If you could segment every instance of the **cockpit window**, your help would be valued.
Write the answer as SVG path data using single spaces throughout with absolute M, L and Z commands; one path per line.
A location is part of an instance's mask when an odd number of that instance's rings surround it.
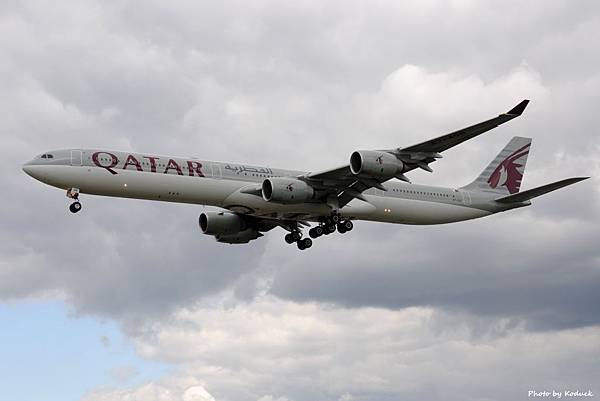
M 53 155 L 51 154 L 43 154 L 41 157 L 41 158 L 46 159 L 52 159 L 53 157 Z

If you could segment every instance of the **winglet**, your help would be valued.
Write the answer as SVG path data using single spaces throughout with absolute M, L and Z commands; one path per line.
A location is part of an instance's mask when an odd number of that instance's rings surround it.
M 520 116 L 528 105 L 529 101 L 528 99 L 525 99 L 505 114 Z

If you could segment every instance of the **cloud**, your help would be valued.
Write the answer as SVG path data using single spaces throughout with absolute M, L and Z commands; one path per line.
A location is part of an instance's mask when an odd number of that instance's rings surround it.
M 600 95 L 598 2 L 508 3 L 460 1 L 404 3 L 322 2 L 130 2 L 116 5 L 87 0 L 74 4 L 11 0 L 0 5 L 0 137 L 3 149 L 0 168 L 5 198 L 0 213 L 0 300 L 47 297 L 64 299 L 76 312 L 117 320 L 144 356 L 173 362 L 178 368 L 162 380 L 131 389 L 99 389 L 88 396 L 90 400 L 133 399 L 339 400 L 396 399 L 515 399 L 531 387 L 588 387 L 599 372 L 592 346 L 598 339 L 599 200 L 597 110 Z M 438 227 L 397 226 L 359 222 L 351 233 L 323 238 L 304 254 L 284 244 L 278 229 L 248 246 L 227 246 L 201 234 L 196 222 L 203 207 L 84 196 L 82 213 L 69 215 L 65 193 L 32 180 L 19 171 L 22 163 L 46 149 L 91 146 L 263 164 L 315 171 L 345 163 L 354 149 L 409 145 L 469 125 L 507 110 L 523 98 L 533 100 L 521 118 L 450 151 L 433 166 L 435 173 L 411 172 L 414 182 L 451 186 L 461 186 L 473 178 L 514 134 L 535 137 L 523 185 L 528 188 L 574 175 L 593 175 L 592 179 L 534 201 L 534 206 L 480 220 Z
M 86 401 L 111 401 L 115 400 L 126 401 L 134 401 L 138 400 L 153 401 L 215 401 L 215 398 L 200 385 L 189 385 L 189 383 L 183 383 L 179 380 L 176 385 L 171 386 L 152 383 L 149 383 L 136 388 L 115 391 L 99 390 L 88 395 L 83 399 Z
M 302 259 L 283 259 L 274 251 L 273 259 L 286 260 L 281 263 L 271 289 L 275 295 L 300 301 L 316 300 L 356 306 L 367 305 L 395 308 L 424 305 L 453 309 L 457 308 L 486 316 L 517 316 L 528 320 L 533 328 L 574 327 L 600 323 L 600 318 L 595 307 L 599 300 L 595 288 L 600 279 L 597 269 L 598 257 L 595 238 L 598 234 L 597 224 L 575 219 L 559 222 L 537 216 L 535 224 L 531 223 L 533 211 L 516 211 L 511 215 L 494 216 L 477 222 L 462 223 L 443 227 L 406 227 L 399 231 L 396 227 L 376 225 L 372 223 L 357 224 L 358 233 L 346 234 L 344 240 L 330 241 L 327 248 L 316 245 L 310 255 Z M 337 260 L 325 269 L 314 261 L 326 259 L 333 251 Z M 343 249 L 348 246 L 358 250 L 353 254 L 344 254 Z M 460 237 L 452 235 L 460 230 Z M 369 241 L 364 238 L 378 238 Z
M 196 307 L 179 310 L 167 323 L 156 322 L 147 326 L 133 338 L 141 355 L 180 366 L 173 376 L 190 375 L 206 382 L 208 391 L 219 400 L 340 400 L 444 399 L 451 400 L 478 399 L 516 399 L 525 397 L 529 389 L 591 388 L 600 369 L 594 362 L 599 357 L 596 345 L 600 335 L 598 327 L 538 333 L 526 331 L 521 322 L 508 319 L 484 319 L 475 321 L 465 315 L 442 313 L 432 308 L 408 308 L 397 311 L 381 308 L 343 308 L 314 303 L 298 303 L 267 296 L 233 307 Z

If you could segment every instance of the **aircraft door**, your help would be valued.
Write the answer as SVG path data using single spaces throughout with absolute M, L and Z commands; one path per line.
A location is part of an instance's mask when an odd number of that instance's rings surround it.
M 214 163 L 210 165 L 212 166 L 211 167 L 212 177 L 215 178 L 219 179 L 222 178 L 221 173 L 221 168 L 220 164 Z
M 82 151 L 80 150 L 71 150 L 71 165 L 74 166 L 82 166 Z
M 472 202 L 471 201 L 470 193 L 467 191 L 459 191 L 461 192 L 462 200 L 464 205 L 471 205 Z

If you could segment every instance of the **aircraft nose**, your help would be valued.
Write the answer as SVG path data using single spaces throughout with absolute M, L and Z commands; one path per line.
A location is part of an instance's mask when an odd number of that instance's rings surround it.
M 30 161 L 24 164 L 23 163 L 22 169 L 25 173 L 35 179 L 40 180 L 42 177 L 42 170 L 43 166 L 38 165 L 34 165 L 33 161 Z
M 29 162 L 24 164 L 23 163 L 22 169 L 25 173 L 33 177 L 33 170 L 34 170 L 30 163 Z

